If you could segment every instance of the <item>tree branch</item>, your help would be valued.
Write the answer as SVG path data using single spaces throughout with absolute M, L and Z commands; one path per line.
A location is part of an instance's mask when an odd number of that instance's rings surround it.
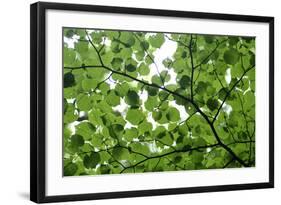
M 223 167 L 223 168 L 227 168 L 234 160 L 233 158 L 230 160 L 228 160 L 230 161 L 226 163 Z
M 106 66 L 94 66 L 97 67 L 102 67 L 112 72 L 129 78 L 146 85 L 160 89 L 183 99 L 191 103 L 194 107 L 202 116 L 207 122 L 211 128 L 212 132 L 213 132 L 216 139 L 221 146 L 232 155 L 235 160 L 236 160 L 244 166 L 247 166 L 231 149 L 224 144 L 223 144 L 218 135 L 215 129 L 213 124 L 209 119 L 209 118 L 199 107 L 195 102 L 188 98 L 179 94 L 164 87 L 162 87 L 156 84 L 151 84 L 136 78 L 129 75 L 128 74 L 113 70 L 110 68 Z M 87 67 L 89 67 L 88 65 Z
M 85 32 L 87 36 L 88 40 L 92 46 L 95 50 L 99 58 L 101 65 L 105 65 L 103 63 L 103 61 L 99 52 L 99 51 L 92 41 L 87 31 L 86 30 L 85 28 Z
M 193 58 L 192 47 L 192 42 L 193 38 L 192 37 L 192 33 L 190 36 L 190 40 L 188 48 L 190 57 L 191 65 L 191 70 L 192 68 L 191 73 L 191 81 L 190 79 L 191 83 L 190 88 L 191 96 L 192 101 L 193 99 L 193 83 L 194 69 L 195 69 L 194 64 Z
M 194 148 L 179 150 L 174 150 L 174 151 L 162 154 L 163 155 L 152 156 L 140 161 L 133 165 L 127 167 L 123 169 L 120 173 L 122 173 L 127 169 L 133 168 L 143 163 L 148 160 L 153 159 L 160 158 L 173 154 L 183 152 L 187 152 L 195 150 L 205 149 L 206 148 L 218 146 L 220 144 L 211 144 L 213 145 L 199 146 Z
M 220 112 L 221 109 L 229 96 L 232 91 L 240 82 L 243 78 L 247 72 L 248 72 L 253 68 L 256 66 L 254 64 L 253 66 L 244 71 L 244 72 L 241 77 L 240 77 L 238 81 L 236 81 L 229 91 L 227 93 L 216 113 L 214 118 L 213 119 L 212 124 L 214 123 L 217 117 Z
M 210 58 L 215 52 L 219 46 L 225 42 L 226 42 L 226 39 L 222 41 L 218 43 L 217 43 L 216 47 L 209 53 L 210 54 L 206 56 L 201 62 L 202 63 L 200 63 L 193 68 L 195 69 L 200 66 Z

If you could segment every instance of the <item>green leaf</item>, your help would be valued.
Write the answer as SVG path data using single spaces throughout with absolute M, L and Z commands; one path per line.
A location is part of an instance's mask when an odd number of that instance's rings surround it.
M 83 161 L 84 166 L 89 169 L 91 168 L 95 168 L 98 163 L 100 162 L 101 158 L 100 159 L 100 154 L 96 152 L 93 152 L 89 155 L 85 155 Z
M 119 124 L 113 124 L 112 127 L 116 135 L 117 133 L 119 135 L 122 131 L 123 133 L 124 129 L 123 125 Z
M 97 67 L 90 69 L 87 70 L 87 75 L 89 75 L 91 79 L 95 79 L 98 83 L 99 82 L 103 80 L 106 73 L 108 73 L 108 71 L 103 68 Z
M 135 60 L 131 59 L 130 59 L 126 61 L 125 69 L 129 72 L 134 72 L 135 71 L 137 66 L 137 62 Z
M 218 94 L 219 98 L 222 100 L 227 96 L 228 90 L 229 89 L 224 88 L 220 89 L 220 90 Z
M 118 160 L 128 160 L 129 158 L 129 153 L 128 149 L 123 148 L 119 147 L 115 147 L 112 152 L 113 157 L 117 159 Z
M 209 98 L 207 101 L 207 107 L 212 111 L 213 111 L 219 107 L 219 101 L 215 99 Z
M 162 85 L 162 81 L 160 77 L 161 76 L 155 75 L 153 75 L 151 79 L 152 83 L 158 85 Z
M 76 171 L 77 173 L 78 167 L 75 163 L 70 163 L 65 166 L 64 167 L 64 176 L 71 176 L 75 175 Z
M 72 38 L 74 36 L 75 32 L 73 29 L 64 29 L 64 36 L 66 36 L 68 38 Z
M 149 144 L 147 143 L 148 144 L 144 143 L 139 143 L 135 142 L 137 143 L 132 143 L 130 146 L 133 151 L 136 152 L 141 153 L 147 156 L 151 155 L 149 148 Z M 143 159 L 143 156 L 141 156 L 141 159 Z
M 120 41 L 123 41 L 121 42 L 125 43 L 126 47 L 130 47 L 134 45 L 135 43 L 135 39 L 132 32 L 121 32 Z
M 149 68 L 146 64 L 143 63 L 142 62 L 138 68 L 140 74 L 144 76 L 148 75 L 150 73 L 150 69 Z
M 123 60 L 122 59 L 117 57 L 118 58 L 113 58 L 111 62 L 111 64 L 114 70 L 120 70 L 122 66 Z
M 138 137 L 138 130 L 136 128 L 132 127 L 133 128 L 127 129 L 125 131 L 124 137 L 127 141 L 131 142 L 133 139 Z
M 68 102 L 67 107 L 67 109 L 65 113 L 64 114 L 64 123 L 69 123 L 73 122 L 78 118 L 78 114 L 76 113 L 75 108 L 73 104 L 69 104 Z
M 64 88 L 66 88 L 71 87 L 75 85 L 75 78 L 74 76 L 71 72 L 67 72 L 69 73 L 64 74 Z
M 144 117 L 145 117 L 143 113 L 140 110 L 136 109 L 129 109 L 126 115 L 126 120 L 128 120 L 131 124 L 136 125 L 138 125 L 142 120 L 143 122 Z
M 95 32 L 91 33 L 92 41 L 95 43 L 101 43 L 102 42 L 102 38 L 103 36 L 102 32 L 96 31 L 98 32 Z
M 199 81 L 196 87 L 195 92 L 200 95 L 202 95 L 206 92 L 207 86 L 208 86 L 206 82 L 200 81 Z
M 162 117 L 162 112 L 160 111 L 153 111 L 152 116 L 155 121 L 159 121 Z
M 148 40 L 151 45 L 156 48 L 160 48 L 165 41 L 164 35 L 161 33 L 157 33 L 156 35 L 150 36 Z
M 156 97 L 152 96 L 148 96 L 148 98 L 146 102 L 144 104 L 145 108 L 150 111 L 153 111 L 155 107 L 156 108 L 158 105 L 159 101 L 157 97 L 155 96 Z
M 148 95 L 152 96 L 156 96 L 158 92 L 158 88 L 153 87 L 149 86 L 147 86 L 147 89 Z
M 238 51 L 235 49 L 228 49 L 230 50 L 226 50 L 224 53 L 224 56 L 223 56 L 226 63 L 229 64 L 233 65 L 237 63 L 239 59 L 239 55 L 240 56 Z
M 195 138 L 193 142 L 194 144 L 194 145 L 199 147 L 200 146 L 206 146 L 207 143 L 206 142 L 204 138 L 200 137 L 196 138 Z M 197 128 L 199 128 L 198 126 Z
M 125 99 L 125 100 L 128 105 L 134 106 L 138 106 L 139 104 L 139 98 L 138 94 L 134 91 L 133 90 L 129 90 L 127 93 L 127 95 Z
M 173 122 L 175 122 L 179 120 L 180 118 L 180 114 L 178 110 L 176 108 L 172 107 L 170 108 L 169 109 L 167 115 L 166 114 L 167 119 Z
M 179 81 L 179 86 L 180 84 L 181 88 L 185 89 L 189 87 L 191 83 L 191 78 L 189 76 L 183 75 Z
M 210 44 L 214 42 L 215 38 L 213 36 L 209 35 L 205 35 L 204 38 L 206 42 L 206 43 Z
M 250 108 L 255 105 L 255 97 L 254 93 L 250 92 L 247 92 L 244 96 L 244 103 L 246 107 L 246 108 Z
M 162 63 L 166 68 L 170 69 L 173 63 L 173 61 L 169 58 L 167 58 L 163 60 Z
M 101 164 L 100 169 L 101 174 L 109 174 L 111 170 L 109 166 L 107 165 L 102 165 Z
M 75 147 L 80 147 L 84 145 L 84 140 L 82 136 L 77 134 L 73 135 L 71 137 L 71 144 Z
M 102 117 L 104 114 L 104 113 L 97 109 L 92 109 L 92 110 L 89 114 L 89 120 L 92 124 L 97 126 L 101 125 L 105 125 L 103 123 Z
M 80 123 L 76 126 L 76 134 L 83 136 L 84 139 L 87 140 L 91 139 L 96 130 L 96 128 L 90 123 L 86 121 L 84 121 Z
M 169 81 L 171 77 L 167 70 L 163 71 L 161 71 L 160 75 L 164 82 L 168 82 Z
M 113 40 L 111 44 L 111 49 L 113 53 L 119 53 L 121 49 L 120 48 L 120 43 L 118 41 L 114 40 Z
M 64 47 L 64 60 L 63 58 L 64 62 L 64 66 L 70 66 L 77 65 L 76 58 L 76 52 L 72 49 Z
M 91 109 L 92 107 L 92 102 L 90 96 L 82 94 L 81 93 L 78 97 L 77 95 L 77 106 L 79 110 L 87 111 Z
M 84 79 L 82 82 L 82 86 L 83 90 L 88 91 L 94 90 L 97 86 L 98 82 L 96 80 L 92 79 Z
M 144 121 L 140 124 L 139 124 L 138 128 L 139 132 L 140 135 L 141 133 L 141 135 L 147 132 L 151 132 L 153 127 L 151 123 L 149 122 Z
M 192 151 L 191 157 L 193 162 L 196 163 L 201 163 L 203 160 L 204 156 L 202 152 L 194 151 Z
M 144 50 L 148 50 L 149 46 L 149 43 L 146 41 L 142 41 L 140 44 L 143 49 Z
M 238 37 L 232 36 L 227 38 L 230 40 L 228 41 L 230 45 L 236 45 L 238 43 L 239 39 Z
M 105 99 L 108 104 L 112 106 L 116 106 L 120 104 L 120 97 L 116 95 L 116 94 L 114 91 L 110 91 L 108 95 L 107 95 Z
M 98 134 L 94 134 L 92 137 L 91 141 L 93 146 L 99 148 L 103 145 L 103 143 L 104 137 L 102 135 Z
M 125 83 L 119 84 L 118 83 L 115 87 L 116 94 L 121 97 L 122 97 L 126 96 L 129 90 L 129 86 L 128 84 L 124 82 Z

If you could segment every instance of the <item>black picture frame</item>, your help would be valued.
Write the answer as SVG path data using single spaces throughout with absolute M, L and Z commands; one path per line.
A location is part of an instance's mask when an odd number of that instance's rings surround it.
M 181 194 L 203 192 L 225 191 L 266 188 L 274 188 L 274 18 L 261 16 L 236 15 L 212 13 L 193 12 L 181 11 L 148 9 L 89 5 L 75 4 L 55 3 L 39 2 L 31 5 L 30 10 L 30 79 L 30 134 L 30 199 L 35 202 L 39 203 L 68 201 L 106 199 L 113 198 L 134 197 L 160 195 Z M 45 78 L 46 70 L 45 65 L 46 61 L 45 57 L 46 13 L 48 9 L 58 10 L 96 12 L 129 14 L 176 17 L 186 18 L 224 20 L 235 21 L 260 22 L 269 24 L 269 109 L 269 182 L 243 184 L 212 186 L 195 187 L 146 190 L 118 192 L 96 193 L 67 195 L 47 196 L 45 191 L 46 183 L 45 177 L 46 167 L 45 162 L 46 152 L 46 130 L 45 126 L 46 106 L 46 92 L 45 94 L 46 84 Z

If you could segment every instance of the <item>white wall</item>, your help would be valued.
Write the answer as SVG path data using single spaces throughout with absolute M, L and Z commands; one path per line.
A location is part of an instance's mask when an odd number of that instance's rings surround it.
M 0 204 L 32 204 L 28 201 L 29 185 L 29 4 L 34 1 L 11 0 L 1 1 L 0 12 L 0 37 L 1 41 L 0 46 L 0 106 L 1 109 L 0 116 Z M 280 58 L 277 58 L 280 53 L 281 18 L 280 7 L 277 0 L 233 0 L 229 1 L 221 0 L 195 0 L 191 1 L 185 0 L 174 0 L 170 1 L 158 0 L 98 0 L 92 1 L 88 0 L 84 0 L 83 3 L 121 6 L 140 7 L 194 11 L 227 13 L 231 13 L 253 15 L 264 15 L 275 16 L 275 51 L 276 55 L 275 68 L 275 72 L 276 80 L 275 87 L 277 91 L 275 97 L 275 105 L 281 104 L 281 95 L 277 90 L 281 86 L 281 82 L 277 76 L 281 77 L 281 72 L 278 68 L 281 64 Z M 274 189 L 211 193 L 139 198 L 124 199 L 104 200 L 93 202 L 73 202 L 68 204 L 134 204 L 182 204 L 186 203 L 193 204 L 236 204 L 253 204 L 257 203 L 264 204 L 270 202 L 280 201 L 281 187 L 281 166 L 280 159 L 281 151 L 277 148 L 280 144 L 280 118 L 277 116 L 281 114 L 280 106 L 276 106 L 275 111 L 275 123 L 276 127 L 275 132 L 275 140 L 276 188 Z M 61 2 L 81 3 L 83 1 L 63 1 Z

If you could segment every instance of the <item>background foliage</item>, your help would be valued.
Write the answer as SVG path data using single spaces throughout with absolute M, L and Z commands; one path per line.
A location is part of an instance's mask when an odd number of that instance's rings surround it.
M 212 168 L 241 167 L 255 166 L 255 38 L 249 37 L 223 36 L 217 36 L 193 34 L 175 34 L 119 31 L 74 29 L 64 28 L 64 172 L 64 176 L 165 171 L 207 169 Z M 155 54 L 168 41 L 174 42 L 177 46 L 172 56 L 167 56 L 161 63 L 155 61 Z

